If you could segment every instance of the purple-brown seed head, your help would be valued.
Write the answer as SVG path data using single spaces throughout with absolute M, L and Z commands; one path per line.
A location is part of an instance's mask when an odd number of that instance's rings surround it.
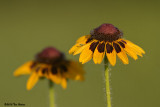
M 121 36 L 122 38 L 122 34 L 123 35 L 121 31 L 113 25 L 111 24 L 106 23 L 104 24 L 103 24 L 96 28 L 91 32 L 92 38 L 96 39 L 100 41 L 107 41 L 111 42 L 120 38 Z
M 45 50 L 41 50 L 43 51 L 39 53 L 38 56 L 42 58 L 52 59 L 55 58 L 59 57 L 61 54 L 58 50 L 52 47 L 48 47 L 48 48 L 43 49 Z
M 107 34 L 112 35 L 118 32 L 117 28 L 111 24 L 103 24 L 94 30 L 99 33 L 101 33 L 107 35 Z
M 57 60 L 60 59 L 62 59 L 63 55 L 62 53 L 55 48 L 51 47 L 48 47 L 46 48 L 36 55 L 36 60 L 40 62 L 51 63 L 52 63 Z

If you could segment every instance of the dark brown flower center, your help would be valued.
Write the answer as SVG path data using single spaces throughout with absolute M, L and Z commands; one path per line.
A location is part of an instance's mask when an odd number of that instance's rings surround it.
M 92 39 L 96 39 L 100 41 L 103 41 L 108 42 L 106 41 L 111 42 L 117 40 L 123 36 L 123 33 L 117 28 L 111 24 L 103 24 L 97 28 L 94 29 L 91 33 L 91 37 Z
M 56 49 L 52 47 L 47 47 L 49 48 L 46 48 L 36 55 L 36 61 L 39 62 L 49 64 L 53 64 L 59 62 L 63 60 L 65 60 L 63 53 L 62 53 Z

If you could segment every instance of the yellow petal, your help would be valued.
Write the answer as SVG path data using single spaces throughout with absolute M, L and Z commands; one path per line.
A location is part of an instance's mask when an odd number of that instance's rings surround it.
M 62 77 L 60 73 L 59 68 L 57 74 L 52 74 L 50 71 L 49 76 L 49 77 L 54 83 L 59 84 L 61 83 L 62 79 Z
M 17 69 L 16 70 L 15 69 L 14 76 L 18 76 L 28 74 L 32 73 L 31 72 L 31 68 L 30 68 L 33 63 L 33 61 L 30 61 L 26 63 Z
M 73 54 L 77 49 L 81 47 L 82 46 L 78 43 L 76 44 L 69 50 L 69 54 Z
M 112 66 L 115 66 L 116 62 L 116 52 L 114 48 L 111 53 L 108 53 L 106 52 L 107 57 L 109 61 Z
M 71 62 L 70 67 L 72 68 L 76 71 L 78 72 L 76 73 L 84 74 L 85 72 L 83 68 L 82 64 L 78 63 L 80 62 L 71 61 L 70 64 Z
M 93 56 L 93 60 L 95 64 L 100 64 L 102 61 L 104 57 L 105 53 L 105 45 L 102 41 L 102 43 L 99 43 L 94 52 Z
M 75 78 L 77 74 L 72 70 L 73 69 L 68 68 L 68 71 L 63 73 L 63 76 L 69 79 L 76 80 Z
M 143 57 L 142 52 L 138 51 L 140 50 L 135 50 L 137 49 L 132 46 L 128 44 L 126 44 L 127 47 L 135 53 L 135 54 L 140 56 Z
M 70 69 L 69 68 L 68 73 L 65 74 L 65 78 L 66 77 L 73 80 L 78 80 L 83 81 L 84 79 L 84 75 L 79 73 L 75 73 L 78 72 L 72 69 Z
M 122 52 L 117 53 L 117 55 L 121 60 L 124 64 L 128 64 L 129 63 L 128 58 L 125 52 L 121 46 L 120 45 L 121 51 Z
M 31 90 L 35 84 L 36 84 L 39 79 L 39 77 L 37 73 L 38 72 L 33 72 L 29 78 L 27 82 L 27 90 Z
M 85 41 L 90 37 L 90 35 L 86 35 L 81 37 L 75 42 L 77 43 Z
M 132 47 L 132 49 L 133 49 L 139 53 L 141 54 L 145 54 L 145 51 L 140 47 L 131 42 L 127 40 L 124 41 L 126 41 L 128 46 Z
M 79 63 L 80 62 L 83 64 L 87 62 L 92 59 L 93 53 L 90 49 L 90 46 L 92 42 L 88 43 L 87 45 L 80 55 L 79 59 Z
M 84 79 L 84 73 L 83 75 L 80 71 L 79 73 L 80 70 L 69 67 L 68 70 L 68 71 L 63 74 L 66 78 L 74 80 L 79 80 L 83 81 Z
M 51 65 L 50 64 L 46 64 L 40 63 L 41 64 L 37 65 L 35 69 L 38 73 L 39 77 L 44 77 L 48 78 L 49 74 L 49 72 L 51 69 Z M 38 68 L 39 68 L 39 69 L 38 70 Z
M 75 55 L 76 55 L 82 52 L 89 44 L 87 44 L 85 45 L 80 47 L 76 49 L 74 53 L 72 54 Z
M 138 58 L 136 53 L 126 44 L 125 43 L 125 48 L 124 49 L 127 53 L 129 56 L 130 56 L 135 60 L 139 59 Z
M 73 80 L 79 80 L 83 81 L 84 79 L 84 75 L 85 71 L 83 69 L 81 64 L 77 62 L 73 61 L 70 61 L 70 64 L 67 69 L 68 69 L 68 71 L 64 73 L 65 77 Z
M 67 88 L 67 82 L 65 78 L 62 78 L 61 86 L 65 89 Z
M 76 75 L 75 80 L 85 81 L 83 80 L 85 79 L 84 76 L 79 74 L 80 75 Z
M 77 55 L 73 53 L 76 51 L 86 44 L 86 42 L 90 36 L 91 35 L 85 35 L 87 36 L 83 36 L 79 38 L 74 46 L 69 50 L 69 54 L 72 54 Z

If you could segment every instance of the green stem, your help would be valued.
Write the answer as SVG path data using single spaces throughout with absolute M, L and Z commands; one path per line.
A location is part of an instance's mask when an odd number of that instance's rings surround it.
M 53 83 L 50 79 L 49 82 L 49 97 L 50 103 L 50 107 L 55 107 L 54 104 L 54 92 Z
M 108 60 L 106 56 L 105 57 L 104 61 L 105 69 L 105 73 L 106 85 L 106 89 L 107 103 L 107 107 L 111 107 L 111 95 L 109 94 L 111 94 L 110 90 L 109 77 L 109 71 Z

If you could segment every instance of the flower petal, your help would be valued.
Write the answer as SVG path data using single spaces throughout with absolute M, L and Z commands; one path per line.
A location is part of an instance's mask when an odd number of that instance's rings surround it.
M 79 60 L 79 62 L 83 62 L 81 63 L 83 64 L 87 62 L 92 59 L 93 53 L 93 52 L 98 44 L 98 43 L 93 41 L 93 42 L 88 43 L 86 47 L 82 52 L 80 55 Z
M 106 55 L 111 65 L 114 66 L 116 63 L 116 52 L 112 45 L 109 43 L 107 43 L 106 46 Z
M 86 72 L 83 70 L 82 64 L 78 63 L 80 62 L 71 61 L 70 64 L 71 62 L 70 67 L 72 68 L 78 72 L 78 73 L 83 74 Z
M 65 90 L 67 87 L 67 82 L 65 78 L 62 78 L 61 85 Z
M 64 73 L 65 77 L 66 77 L 73 80 L 82 80 L 80 81 L 84 80 L 84 73 L 85 73 L 81 65 L 80 64 L 80 63 L 73 61 L 71 61 L 69 66 L 68 69 L 67 67 L 68 71 Z
M 86 35 L 81 37 L 75 42 L 78 43 L 82 42 L 87 41 L 87 40 L 90 36 L 91 35 Z
M 31 66 L 33 63 L 33 61 L 30 61 L 26 63 L 17 69 L 15 70 L 14 75 L 14 76 L 18 76 L 28 74 L 32 73 L 31 72 Z
M 54 83 L 59 84 L 61 83 L 62 79 L 62 77 L 59 69 L 56 70 L 58 70 L 57 73 L 58 74 L 54 74 L 50 72 L 49 73 L 49 77 Z
M 37 73 L 38 72 L 33 72 L 29 78 L 27 82 L 27 90 L 31 90 L 35 84 L 36 84 L 39 79 L 39 77 Z
M 119 43 L 119 45 L 123 47 L 123 48 L 129 56 L 130 56 L 135 60 L 139 59 L 138 58 L 136 53 L 126 44 L 121 41 L 117 42 Z
M 76 50 L 80 48 L 82 46 L 78 43 L 76 44 L 69 50 L 69 54 L 73 54 Z
M 127 45 L 131 48 L 133 49 L 131 50 L 134 50 L 138 55 L 142 56 L 142 54 L 145 54 L 145 51 L 140 47 L 131 42 L 127 40 L 125 40 Z
M 93 60 L 95 64 L 100 64 L 102 61 L 104 57 L 105 53 L 105 45 L 102 41 L 102 43 L 99 43 L 94 52 L 93 56 Z
M 69 50 L 69 54 L 72 54 L 77 55 L 73 52 L 75 52 L 80 49 L 80 48 L 86 44 L 86 42 L 90 36 L 91 35 L 85 35 L 87 36 L 83 36 L 79 38 L 74 46 Z
M 80 47 L 76 50 L 75 51 L 73 54 L 74 55 L 76 55 L 82 52 L 89 44 L 87 44 L 85 45 Z
M 123 48 L 116 43 L 113 43 L 114 49 L 116 50 L 117 54 L 117 55 L 121 60 L 124 64 L 128 64 L 129 63 L 128 58 Z

